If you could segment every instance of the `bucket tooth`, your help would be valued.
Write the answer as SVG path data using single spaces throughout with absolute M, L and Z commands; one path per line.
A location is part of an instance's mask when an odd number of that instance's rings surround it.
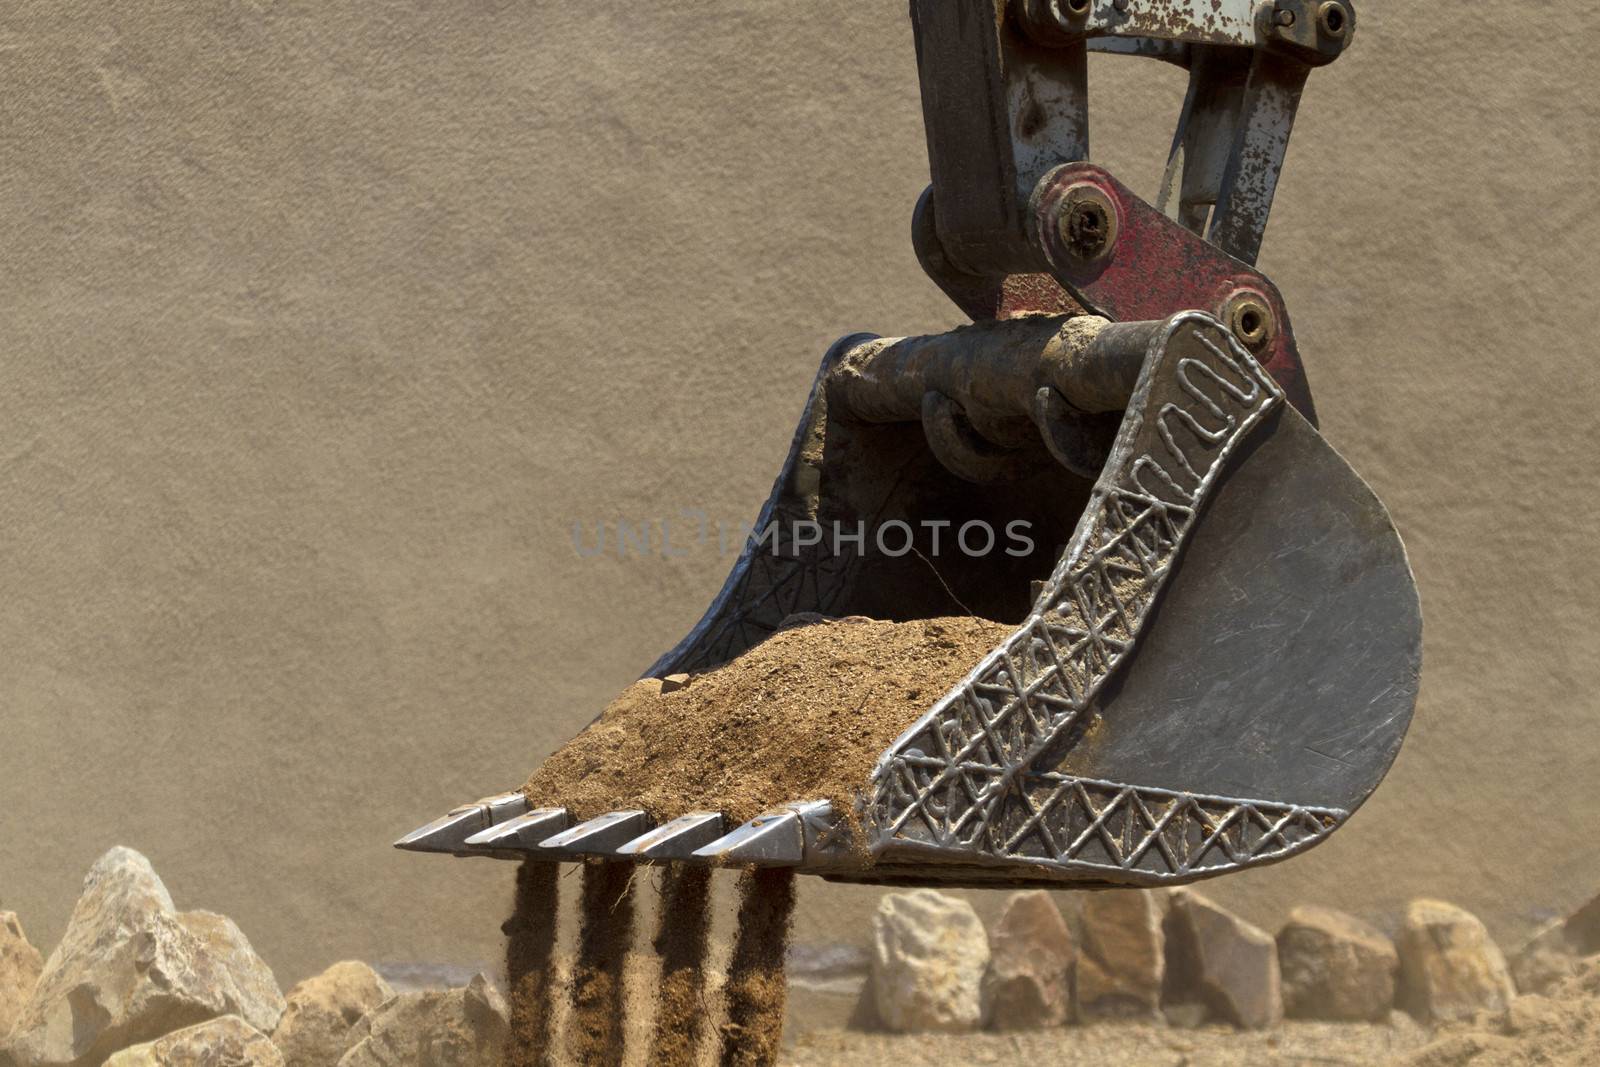
M 721 814 L 716 812 L 694 812 L 679 817 L 624 844 L 615 850 L 619 856 L 629 856 L 644 860 L 667 860 L 680 861 L 689 859 L 696 850 L 724 835 L 725 822 Z
M 722 865 L 787 866 L 804 866 L 807 858 L 807 821 L 832 810 L 828 802 L 807 802 L 787 806 L 764 813 L 695 851 L 692 857 Z
M 580 823 L 540 842 L 540 850 L 575 855 L 612 855 L 621 846 L 635 839 L 649 828 L 650 818 L 643 810 L 624 810 L 607 813 Z
M 415 830 L 396 841 L 394 847 L 405 850 L 424 852 L 438 852 L 465 855 L 473 854 L 466 848 L 466 839 L 528 811 L 527 798 L 519 793 L 505 793 L 455 808 L 445 815 Z
M 569 811 L 564 808 L 540 808 L 529 811 L 470 836 L 463 842 L 468 848 L 525 852 L 540 851 L 541 842 L 568 827 L 571 821 Z

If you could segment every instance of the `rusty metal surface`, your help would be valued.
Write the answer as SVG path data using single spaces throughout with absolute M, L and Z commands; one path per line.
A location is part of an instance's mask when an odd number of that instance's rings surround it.
M 1157 206 L 1244 264 L 1253 264 L 1259 253 L 1308 71 L 1339 57 L 1355 35 L 1355 11 L 1349 0 L 1020 0 L 913 0 L 912 11 L 932 183 L 913 219 L 914 244 L 926 272 L 974 320 L 1002 315 L 1003 292 L 1010 276 L 1038 274 L 1037 238 L 1027 206 L 1042 177 L 1059 164 L 1087 160 L 1089 101 L 1085 56 L 1089 46 L 1180 62 L 1192 71 L 1189 91 L 1180 115 Z M 1295 388 L 1293 399 L 1309 417 L 1309 393 Z M 1015 305 L 1011 313 L 1048 307 L 1031 301 Z
M 1421 613 L 1406 555 L 1386 510 L 1358 475 L 1293 411 L 1285 411 L 1246 443 L 1187 546 L 1179 579 L 1171 583 L 1142 635 L 1136 662 L 1096 704 L 1100 727 L 1086 735 L 1058 767 L 1065 773 L 1158 782 L 1170 788 L 1291 799 L 1301 804 L 1353 810 L 1377 785 L 1400 747 L 1415 703 L 1420 665 Z
M 1232 129 L 1233 136 L 1206 237 L 1212 244 L 1245 263 L 1254 264 L 1258 256 L 1309 68 L 1275 53 L 1263 50 L 1255 56 Z
M 878 338 L 852 345 L 839 355 L 827 378 L 830 400 L 839 414 L 870 422 L 911 422 L 923 415 L 923 397 L 931 391 L 952 398 L 973 416 L 1030 418 L 1036 390 L 1046 385 L 1058 390 L 1081 411 L 1122 411 L 1139 376 L 1149 333 L 1119 330 L 1100 342 L 1111 323 L 1096 316 L 1030 316 L 1022 319 L 972 324 L 944 334 L 903 338 Z
M 1019 319 L 982 322 L 940 336 L 868 340 L 843 351 L 828 376 L 836 409 L 861 420 L 885 422 L 921 420 L 930 450 L 948 470 L 970 483 L 1017 481 L 1042 465 L 1055 461 L 1082 478 L 1097 478 L 1108 454 L 1127 399 L 1140 372 L 1152 324 L 1112 324 L 1098 317 L 1030 315 Z
M 1063 47 L 1044 47 L 1024 36 L 1005 12 L 1005 0 L 914 0 L 911 7 L 939 243 L 951 267 L 961 274 L 994 279 L 1038 269 L 1028 240 L 1026 204 L 1037 179 L 1056 165 L 1089 155 L 1086 49 L 1081 42 Z
M 1276 287 L 1259 270 L 1230 257 L 1132 193 L 1104 169 L 1088 162 L 1060 167 L 1042 182 L 1034 206 L 1046 255 L 1057 278 L 1089 310 L 1122 321 L 1158 319 L 1185 309 L 1200 309 L 1224 319 L 1241 295 L 1258 301 L 1271 313 L 1267 340 L 1255 355 L 1283 388 L 1290 402 L 1314 424 L 1315 410 L 1285 305 Z M 1088 186 L 1107 198 L 1116 210 L 1119 235 L 1115 244 L 1100 256 L 1087 259 L 1075 253 L 1060 233 L 1056 220 L 1077 188 Z
M 1132 42 L 1130 51 L 1162 57 L 1159 43 L 1212 47 L 1221 46 L 1247 49 L 1276 49 L 1292 53 L 1310 66 L 1334 61 L 1349 44 L 1355 29 L 1355 10 L 1348 0 L 1153 0 L 1018 0 L 1011 6 L 1017 22 L 1029 36 L 1043 44 L 1066 45 L 1080 39 Z
M 1237 125 L 1238 113 L 1250 67 L 1250 53 L 1237 49 L 1193 48 L 1189 82 L 1156 206 L 1195 233 L 1204 233 L 1213 206 L 1220 196 Z
M 913 212 L 911 231 L 913 249 L 924 271 L 957 306 L 975 322 L 996 319 L 1006 319 L 1029 314 L 1073 314 L 1083 310 L 1073 297 L 1049 274 L 1043 272 L 973 275 L 958 269 L 945 253 L 938 235 L 931 186 L 922 193 Z
M 1251 47 L 1258 43 L 1257 0 L 1048 0 L 1039 3 L 1017 4 L 1020 17 L 1032 33 L 1047 40 L 1073 35 L 1157 39 L 1206 44 Z

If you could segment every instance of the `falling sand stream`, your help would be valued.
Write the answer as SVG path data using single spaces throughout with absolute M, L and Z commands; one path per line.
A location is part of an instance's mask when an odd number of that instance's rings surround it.
M 748 870 L 740 874 L 737 927 L 722 993 L 724 1021 L 714 1034 L 707 1023 L 718 1015 L 708 989 L 713 870 L 673 863 L 661 877 L 658 931 L 651 945 L 662 966 L 655 988 L 654 1027 L 631 1031 L 650 1043 L 644 1061 L 654 1067 L 694 1067 L 710 1052 L 725 1067 L 770 1067 L 775 1064 L 782 1036 L 786 999 L 784 965 L 794 901 L 795 874 L 790 869 Z M 538 1067 L 561 1062 L 597 1067 L 618 1067 L 629 1056 L 624 972 L 633 932 L 639 868 L 633 864 L 589 861 L 583 866 L 577 953 L 570 981 L 563 989 L 554 977 L 559 864 L 529 862 L 519 872 L 515 915 L 506 923 L 512 1023 L 505 1061 L 511 1067 Z M 570 1005 L 562 1042 L 554 1030 L 555 1004 L 564 996 Z
M 543 762 L 523 789 L 533 807 L 562 807 L 581 820 L 620 810 L 642 810 L 658 825 L 685 812 L 715 810 L 737 823 L 788 801 L 824 798 L 849 811 L 867 785 L 877 758 L 896 737 L 1012 631 L 1008 625 L 978 618 L 938 618 L 901 622 L 799 616 L 734 660 L 668 689 L 657 679 L 643 679 L 620 695 L 595 722 Z M 713 875 L 709 868 L 673 864 L 663 871 L 654 951 L 661 963 L 653 1028 L 639 1030 L 651 1065 L 689 1067 L 713 1044 L 721 1064 L 754 1067 L 775 1063 L 782 1031 L 786 996 L 784 964 L 795 894 L 793 870 L 748 870 L 741 875 L 737 925 L 722 998 L 726 1019 L 716 1033 L 707 1033 L 715 1012 L 706 975 Z M 565 1060 L 590 1065 L 621 1064 L 626 1044 L 624 968 L 633 935 L 636 879 L 647 867 L 588 859 L 583 865 L 579 935 L 564 1036 Z M 509 1064 L 526 1067 L 555 1060 L 552 1006 L 563 995 L 554 989 L 550 944 L 557 905 L 554 875 L 524 870 L 509 932 L 514 1024 Z
M 554 950 L 557 932 L 559 864 L 527 860 L 518 870 L 514 913 L 503 929 L 507 936 L 507 985 L 510 992 L 511 1034 L 506 1061 L 509 1067 L 542 1067 L 549 1062 L 550 1026 L 553 1004 Z

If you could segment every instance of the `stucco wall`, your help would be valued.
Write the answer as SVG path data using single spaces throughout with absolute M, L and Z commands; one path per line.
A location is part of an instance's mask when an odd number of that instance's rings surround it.
M 0 20 L 0 898 L 47 945 L 60 933 L 83 870 L 114 842 L 147 851 L 183 903 L 231 913 L 288 981 L 343 956 L 476 962 L 497 956 L 511 868 L 393 853 L 391 839 L 455 802 L 512 785 L 698 618 L 730 562 L 704 547 L 679 558 L 579 559 L 570 526 L 699 510 L 731 524 L 751 517 L 768 489 L 821 352 L 840 333 L 936 331 L 958 320 L 912 259 L 906 222 L 927 176 L 909 28 L 903 3 L 698 0 L 655 5 L 322 3 L 33 4 Z M 1329 437 L 1385 496 L 1410 544 L 1427 612 L 1426 685 L 1410 740 L 1387 784 L 1346 830 L 1306 858 L 1212 885 L 1216 893 L 1270 923 L 1290 900 L 1312 899 L 1379 916 L 1414 893 L 1444 894 L 1483 912 L 1502 936 L 1600 886 L 1593 797 L 1599 739 L 1594 449 L 1597 111 L 1587 64 L 1600 44 L 1600 14 L 1580 2 L 1539 9 L 1365 0 L 1354 50 L 1312 80 L 1262 261 L 1288 297 Z M 1095 64 L 1096 155 L 1151 194 L 1183 86 L 1176 70 L 1111 60 Z M 801 937 L 859 937 L 873 892 L 805 884 Z

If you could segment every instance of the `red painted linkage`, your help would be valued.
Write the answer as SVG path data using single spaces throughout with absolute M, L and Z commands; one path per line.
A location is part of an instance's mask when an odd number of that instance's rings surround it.
M 1266 337 L 1252 348 L 1256 357 L 1285 391 L 1287 399 L 1314 425 L 1316 420 L 1311 395 L 1284 303 L 1278 289 L 1259 271 L 1231 257 L 1142 200 L 1102 168 L 1087 162 L 1065 164 L 1047 176 L 1033 199 L 1043 245 L 1053 275 L 1086 309 L 1118 321 L 1158 320 L 1185 310 L 1205 310 L 1232 327 L 1240 305 L 1267 309 Z M 1058 221 L 1072 204 L 1087 199 L 1112 207 L 1105 244 L 1096 254 L 1084 255 L 1085 245 L 1071 247 Z

